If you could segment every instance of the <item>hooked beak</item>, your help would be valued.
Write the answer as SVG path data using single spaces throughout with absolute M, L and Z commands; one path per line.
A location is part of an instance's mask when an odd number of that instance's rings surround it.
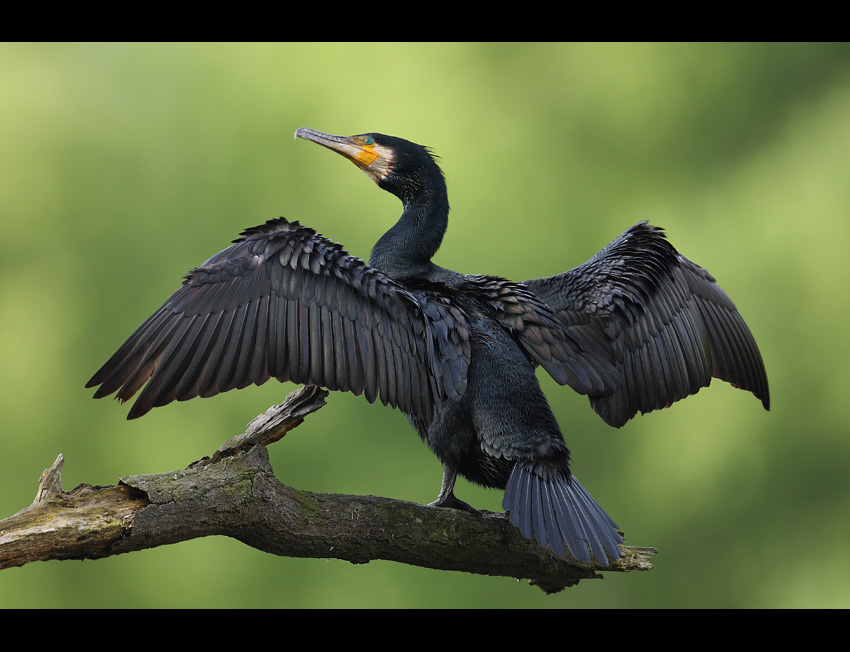
M 307 128 L 298 128 L 294 134 L 295 138 L 300 138 L 314 142 L 340 154 L 354 163 L 377 183 L 385 178 L 390 172 L 394 158 L 391 149 L 375 144 L 374 139 L 366 135 L 361 135 L 346 137 L 327 134 Z

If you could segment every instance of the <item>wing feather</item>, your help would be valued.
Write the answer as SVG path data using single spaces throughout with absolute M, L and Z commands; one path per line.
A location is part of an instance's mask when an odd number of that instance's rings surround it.
M 430 419 L 434 408 L 449 394 L 434 375 L 448 375 L 451 381 L 450 395 L 454 395 L 469 363 L 464 342 L 453 342 L 445 333 L 435 343 L 435 324 L 446 319 L 448 309 L 440 304 L 427 316 L 419 305 L 421 298 L 311 229 L 282 218 L 248 230 L 230 246 L 187 275 L 183 283 L 153 315 L 140 326 L 90 380 L 87 387 L 99 386 L 94 395 L 99 398 L 116 392 L 119 399 L 126 402 L 141 390 L 128 417 L 139 417 L 155 406 L 266 382 L 269 378 L 314 384 L 365 395 L 369 401 L 380 400 L 419 418 Z M 435 374 L 432 366 L 438 358 L 455 369 Z
M 583 265 L 556 276 L 525 281 L 525 286 L 549 305 L 583 353 L 572 366 L 580 382 L 568 384 L 589 396 L 593 407 L 607 423 L 619 427 L 638 413 L 663 408 L 706 387 L 714 376 L 753 393 L 769 410 L 769 390 L 763 362 L 754 338 L 734 304 L 707 271 L 678 254 L 661 230 L 642 221 L 621 235 Z M 602 387 L 586 385 L 580 369 L 595 370 L 609 364 L 616 368 L 616 374 L 598 374 Z

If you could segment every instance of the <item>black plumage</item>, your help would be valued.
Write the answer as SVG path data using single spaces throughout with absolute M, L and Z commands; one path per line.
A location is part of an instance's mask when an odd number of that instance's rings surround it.
M 97 399 L 115 392 L 123 402 L 140 392 L 127 418 L 139 417 L 154 407 L 277 379 L 346 391 L 399 408 L 444 465 L 443 484 L 435 505 L 472 509 L 453 495 L 457 473 L 476 483 L 505 490 L 503 505 L 522 534 L 560 553 L 605 564 L 620 556 L 618 527 L 571 474 L 569 450 L 534 373 L 540 364 L 556 381 L 588 396 L 594 410 L 608 423 L 619 428 L 636 414 L 669 406 L 719 378 L 754 393 L 769 408 L 767 379 L 757 345 L 738 311 L 710 274 L 676 252 L 661 230 L 644 222 L 633 226 L 583 265 L 556 276 L 516 283 L 494 276 L 463 275 L 437 266 L 431 261 L 445 234 L 449 207 L 443 174 L 428 149 L 398 138 L 372 133 L 344 138 L 300 128 L 295 134 L 342 154 L 404 203 L 402 217 L 376 242 L 368 265 L 308 227 L 280 218 L 244 231 L 238 240 L 187 275 L 181 287 L 134 333 L 89 381 Z

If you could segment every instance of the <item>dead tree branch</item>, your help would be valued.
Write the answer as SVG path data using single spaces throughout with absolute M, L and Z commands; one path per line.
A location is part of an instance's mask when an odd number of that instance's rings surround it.
M 528 579 L 547 593 L 558 591 L 583 579 L 599 577 L 600 570 L 616 571 L 649 570 L 654 549 L 622 546 L 624 556 L 608 567 L 558 556 L 523 537 L 502 514 L 487 512 L 477 514 L 370 496 L 317 494 L 288 487 L 275 478 L 265 446 L 279 439 L 323 405 L 327 392 L 315 387 L 301 388 L 249 424 L 247 431 L 229 440 L 212 455 L 175 472 L 124 477 L 116 485 L 103 487 L 84 484 L 64 493 L 61 486 L 62 455 L 42 474 L 34 504 L 0 522 L 0 569 L 49 559 L 94 559 L 211 535 L 227 535 L 260 550 L 282 556 L 343 559 L 357 564 L 382 559 L 437 569 Z

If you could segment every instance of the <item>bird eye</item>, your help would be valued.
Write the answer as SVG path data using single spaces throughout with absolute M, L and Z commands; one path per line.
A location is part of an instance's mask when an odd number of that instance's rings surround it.
M 368 137 L 368 136 L 364 139 L 364 143 L 368 146 L 370 146 L 374 144 L 374 140 L 372 137 Z

